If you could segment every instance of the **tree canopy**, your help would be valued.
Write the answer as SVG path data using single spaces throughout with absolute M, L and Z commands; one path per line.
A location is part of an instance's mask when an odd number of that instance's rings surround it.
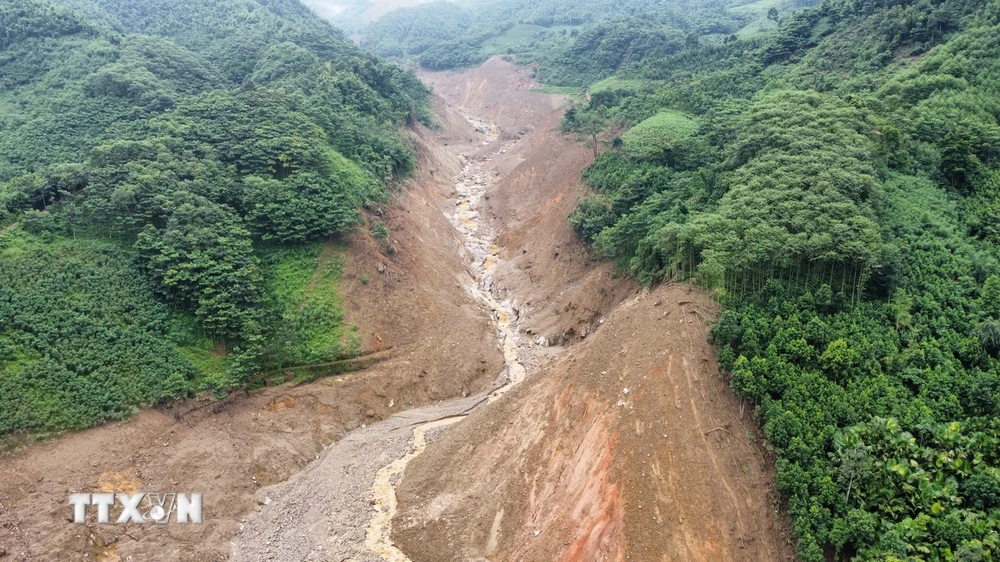
M 316 322 L 345 337 L 335 340 L 315 337 L 307 324 L 284 320 L 288 303 L 268 294 L 277 277 L 306 285 L 310 277 L 278 274 L 289 266 L 320 268 L 318 243 L 348 232 L 359 223 L 361 207 L 383 200 L 391 183 L 414 168 L 414 153 L 400 128 L 430 116 L 425 87 L 411 73 L 360 51 L 337 30 L 294 0 L 11 0 L 0 7 L 0 260 L 7 313 L 0 316 L 0 380 L 6 388 L 0 433 L 81 427 L 128 414 L 134 407 L 204 389 L 222 390 L 245 381 L 262 369 L 337 358 L 351 351 L 337 301 L 300 303 Z M 76 358 L 88 339 L 103 342 L 92 351 L 109 358 L 107 363 Z M 64 343 L 69 317 L 92 327 Z M 304 342 L 277 354 L 275 340 Z M 289 299 L 309 299 L 301 287 L 287 291 Z
M 738 13 L 728 8 L 749 2 L 730 3 L 692 0 L 670 2 L 661 0 L 587 1 L 549 0 L 541 2 L 529 0 L 456 3 L 440 0 L 434 2 L 391 11 L 363 29 L 362 47 L 382 56 L 414 60 L 428 69 L 451 69 L 477 64 L 494 55 L 505 55 L 522 64 L 537 63 L 536 75 L 551 85 L 584 86 L 606 77 L 630 62 L 661 57 L 678 53 L 697 45 L 698 36 L 730 35 L 762 15 L 753 7 Z
M 776 30 L 628 62 L 567 111 L 562 127 L 607 140 L 602 154 L 582 173 L 593 194 L 581 200 L 570 222 L 596 250 L 645 283 L 687 279 L 715 291 L 725 308 L 713 334 L 720 362 L 734 389 L 754 405 L 777 464 L 777 488 L 787 497 L 801 560 L 916 561 L 993 560 L 1000 554 L 1000 294 L 998 118 L 1000 12 L 995 2 L 825 0 L 821 5 L 781 17 Z

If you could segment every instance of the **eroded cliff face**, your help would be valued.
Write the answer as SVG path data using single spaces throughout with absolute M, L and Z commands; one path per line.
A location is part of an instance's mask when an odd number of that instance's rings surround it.
M 792 560 L 782 520 L 774 513 L 777 502 L 762 454 L 748 435 L 756 429 L 719 374 L 707 336 L 716 311 L 713 299 L 689 287 L 674 285 L 635 295 L 610 313 L 598 331 L 504 398 L 480 409 L 442 436 L 409 466 L 399 488 L 400 507 L 394 534 L 397 545 L 415 561 L 448 560 L 706 560 Z

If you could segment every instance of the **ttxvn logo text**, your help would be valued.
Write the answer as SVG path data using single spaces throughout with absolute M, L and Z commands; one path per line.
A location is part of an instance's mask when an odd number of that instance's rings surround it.
M 169 492 L 171 493 L 139 493 L 135 494 L 119 493 L 69 494 L 69 503 L 74 509 L 74 523 L 83 524 L 87 522 L 88 508 L 96 507 L 97 523 L 110 524 L 113 510 L 117 515 L 115 524 L 142 523 L 152 523 L 165 524 L 170 522 L 172 514 L 178 524 L 202 523 L 202 497 L 201 493 L 186 494 Z

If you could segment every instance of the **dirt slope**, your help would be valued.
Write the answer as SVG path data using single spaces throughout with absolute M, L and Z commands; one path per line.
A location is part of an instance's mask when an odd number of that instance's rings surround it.
M 556 356 L 556 362 L 500 400 L 477 411 L 410 463 L 398 491 L 400 510 L 393 527 L 395 544 L 414 561 L 475 560 L 547 561 L 636 560 L 781 560 L 793 558 L 765 462 L 755 442 L 754 426 L 719 374 L 707 336 L 716 308 L 711 298 L 689 288 L 668 285 L 617 304 L 637 290 L 633 284 L 612 277 L 609 264 L 594 264 L 565 221 L 581 194 L 578 172 L 594 158 L 591 150 L 556 131 L 565 101 L 533 92 L 529 73 L 494 58 L 475 71 L 455 74 L 427 73 L 422 76 L 442 98 L 472 120 L 496 126 L 499 138 L 508 141 L 498 152 L 485 145 L 476 155 L 497 179 L 488 199 L 489 219 L 508 267 L 496 275 L 499 289 L 514 298 L 522 330 L 540 337 L 547 345 L 585 341 Z
M 415 561 L 481 560 L 512 561 L 772 561 L 792 559 L 761 451 L 751 437 L 754 427 L 718 373 L 713 351 L 706 341 L 715 312 L 714 300 L 690 288 L 673 284 L 637 295 L 612 312 L 599 330 L 552 366 L 497 402 L 484 407 L 446 433 L 409 465 L 398 492 L 401 508 L 395 524 L 394 542 Z

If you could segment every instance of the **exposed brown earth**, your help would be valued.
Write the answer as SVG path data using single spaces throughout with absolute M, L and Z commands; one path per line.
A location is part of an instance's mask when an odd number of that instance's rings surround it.
M 409 465 L 398 492 L 401 506 L 393 539 L 414 562 L 459 560 L 604 561 L 772 561 L 793 559 L 765 461 L 755 441 L 756 428 L 723 381 L 706 340 L 715 312 L 714 300 L 687 286 L 671 285 L 637 295 L 611 313 L 601 328 L 552 366 L 500 400 L 482 408 L 448 432 Z
M 592 151 L 555 131 L 561 113 L 555 99 L 530 92 L 531 78 L 495 58 L 473 73 L 424 75 L 437 93 L 468 116 L 500 126 L 500 138 L 520 138 L 493 161 L 498 181 L 488 201 L 503 257 L 513 264 L 497 281 L 521 302 L 522 327 L 555 344 L 588 338 L 512 393 L 474 413 L 410 463 L 398 491 L 400 507 L 392 538 L 413 561 L 477 560 L 586 561 L 646 560 L 765 561 L 794 559 L 753 422 L 722 379 L 707 337 L 717 309 L 712 298 L 686 286 L 670 285 L 631 298 L 604 319 L 603 315 L 636 287 L 612 278 L 608 265 L 594 265 L 564 220 L 578 199 L 578 171 L 592 160 Z
M 579 172 L 593 161 L 593 151 L 569 136 L 559 133 L 558 128 L 566 102 L 562 96 L 544 95 L 530 89 L 538 87 L 528 71 L 494 57 L 474 71 L 462 73 L 424 73 L 420 76 L 432 87 L 435 94 L 466 115 L 498 127 L 500 139 L 516 140 L 507 143 L 503 153 L 491 159 L 487 168 L 498 179 L 487 200 L 489 224 L 498 232 L 497 243 L 502 249 L 501 256 L 510 266 L 496 275 L 501 289 L 514 297 L 522 331 L 553 344 L 578 341 L 597 326 L 601 316 L 635 290 L 635 284 L 627 280 L 614 278 L 611 264 L 596 261 L 565 220 L 586 191 L 579 184 Z M 487 158 L 491 147 L 479 148 L 478 157 Z

